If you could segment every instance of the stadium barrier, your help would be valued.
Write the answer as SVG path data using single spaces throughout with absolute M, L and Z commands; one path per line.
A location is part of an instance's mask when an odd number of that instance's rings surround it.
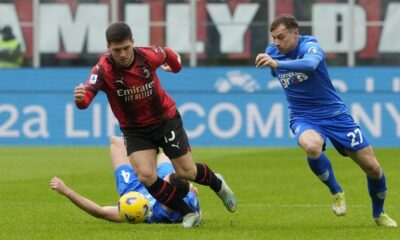
M 163 86 L 175 100 L 184 120 L 184 124 L 193 146 L 296 146 L 288 125 L 288 112 L 284 94 L 279 82 L 270 75 L 268 70 L 261 70 L 251 67 L 201 67 L 197 68 L 184 68 L 180 74 L 165 73 L 161 69 L 158 73 Z M 107 145 L 109 135 L 120 135 L 117 123 L 108 105 L 105 95 L 101 92 L 85 112 L 76 108 L 73 102 L 73 89 L 78 83 L 87 81 L 90 68 L 52 68 L 50 69 L 27 69 L 1 70 L 0 81 L 0 145 Z M 400 147 L 400 68 L 390 67 L 358 68 L 331 68 L 330 74 L 338 91 L 355 119 L 360 125 L 364 134 L 374 146 L 387 147 Z

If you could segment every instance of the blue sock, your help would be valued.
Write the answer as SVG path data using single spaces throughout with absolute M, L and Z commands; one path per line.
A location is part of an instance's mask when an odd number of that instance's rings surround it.
M 372 202 L 372 213 L 374 218 L 378 218 L 381 213 L 385 213 L 383 207 L 387 189 L 386 185 L 386 181 L 384 173 L 382 171 L 382 175 L 380 179 L 375 179 L 369 178 L 367 175 L 368 187 L 369 195 L 370 195 Z
M 316 159 L 312 159 L 308 157 L 307 158 L 308 163 L 311 169 L 314 173 L 329 189 L 332 194 L 335 194 L 339 192 L 342 192 L 342 188 L 340 186 L 336 181 L 330 161 L 324 153 L 323 153 Z

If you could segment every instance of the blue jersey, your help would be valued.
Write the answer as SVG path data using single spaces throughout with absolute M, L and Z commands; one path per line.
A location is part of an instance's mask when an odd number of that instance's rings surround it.
M 347 113 L 346 107 L 336 92 L 328 73 L 327 66 L 322 49 L 315 38 L 311 36 L 305 36 L 299 35 L 298 44 L 296 48 L 287 54 L 281 54 L 275 45 L 271 44 L 267 46 L 265 53 L 269 55 L 278 62 L 278 68 L 271 70 L 273 76 L 278 78 L 284 90 L 287 99 L 290 112 L 290 119 L 293 120 L 300 118 L 315 119 L 323 119 L 337 116 L 343 113 Z
M 150 203 L 150 214 L 146 221 L 146 222 L 151 223 L 176 223 L 182 221 L 182 214 L 176 211 L 170 210 L 166 210 L 161 203 L 156 200 L 147 190 L 140 182 L 134 172 L 133 168 L 129 165 L 122 165 L 114 171 L 117 187 L 118 192 L 120 196 L 130 191 L 136 191 L 141 193 L 146 196 Z M 192 209 L 198 212 L 200 211 L 200 207 L 197 196 L 194 193 L 190 192 L 183 199 Z M 171 163 L 161 163 L 157 168 L 157 172 L 160 178 L 164 178 L 165 176 L 174 172 L 173 168 Z

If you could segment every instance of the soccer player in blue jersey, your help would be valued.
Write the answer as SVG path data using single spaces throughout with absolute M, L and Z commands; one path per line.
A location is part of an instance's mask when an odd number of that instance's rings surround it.
M 329 76 L 323 51 L 315 37 L 299 35 L 298 21 L 291 15 L 280 15 L 272 23 L 269 29 L 273 40 L 272 44 L 268 45 L 264 53 L 257 54 L 255 65 L 260 68 L 269 67 L 273 76 L 278 78 L 284 90 L 288 103 L 290 114 L 290 127 L 295 136 L 297 142 L 305 151 L 308 163 L 313 173 L 328 187 L 334 198 L 332 209 L 335 215 L 340 216 L 345 215 L 346 211 L 345 194 L 335 178 L 331 163 L 324 151 L 327 139 L 329 139 L 339 153 L 354 160 L 367 175 L 368 190 L 372 201 L 372 214 L 375 221 L 379 226 L 397 227 L 397 223 L 384 212 L 384 202 L 387 190 L 385 176 L 371 146 L 362 133 L 361 129 L 355 122 L 333 86 Z
M 135 191 L 140 192 L 146 196 L 150 202 L 151 208 L 150 214 L 144 222 L 151 223 L 178 223 L 182 222 L 183 216 L 180 212 L 172 210 L 155 199 L 140 182 L 129 162 L 123 140 L 117 137 L 111 137 L 110 150 L 111 158 L 117 185 L 117 189 L 120 196 L 131 191 Z M 55 190 L 66 197 L 77 206 L 89 214 L 95 217 L 114 222 L 124 222 L 119 215 L 117 206 L 101 206 L 94 202 L 80 195 L 69 187 L 59 178 L 53 177 L 50 182 L 51 188 Z M 197 189 L 186 180 L 181 179 L 176 176 L 172 165 L 170 161 L 164 154 L 160 154 L 157 163 L 157 170 L 158 176 L 176 187 L 178 194 L 184 195 L 183 200 L 190 207 L 201 215 Z

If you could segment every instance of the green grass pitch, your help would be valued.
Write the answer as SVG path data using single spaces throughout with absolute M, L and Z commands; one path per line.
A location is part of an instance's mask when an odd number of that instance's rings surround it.
M 335 217 L 330 209 L 331 197 L 328 190 L 310 171 L 301 149 L 243 148 L 193 148 L 193 153 L 197 162 L 206 162 L 214 171 L 222 173 L 236 194 L 239 206 L 235 214 L 228 213 L 213 192 L 205 187 L 199 186 L 201 207 L 203 212 L 203 226 L 192 229 L 183 229 L 180 224 L 169 225 L 159 224 L 140 224 L 136 225 L 112 223 L 94 218 L 77 208 L 65 198 L 49 188 L 50 177 L 56 176 L 61 177 L 65 183 L 84 196 L 89 198 L 102 205 L 115 205 L 118 199 L 107 147 L 63 148 L 1 147 L 0 154 L 0 238 L 5 240 L 14 239 L 74 239 L 153 239 L 210 239 L 214 240 L 227 239 L 324 239 L 400 239 L 400 229 L 385 229 L 376 226 L 371 217 L 370 200 L 367 192 L 365 175 L 350 159 L 342 157 L 332 150 L 326 151 L 333 163 L 337 178 L 346 192 L 348 207 L 347 215 L 343 217 Z M 387 177 L 388 191 L 385 210 L 392 217 L 400 223 L 400 149 L 376 149 L 376 153 Z

